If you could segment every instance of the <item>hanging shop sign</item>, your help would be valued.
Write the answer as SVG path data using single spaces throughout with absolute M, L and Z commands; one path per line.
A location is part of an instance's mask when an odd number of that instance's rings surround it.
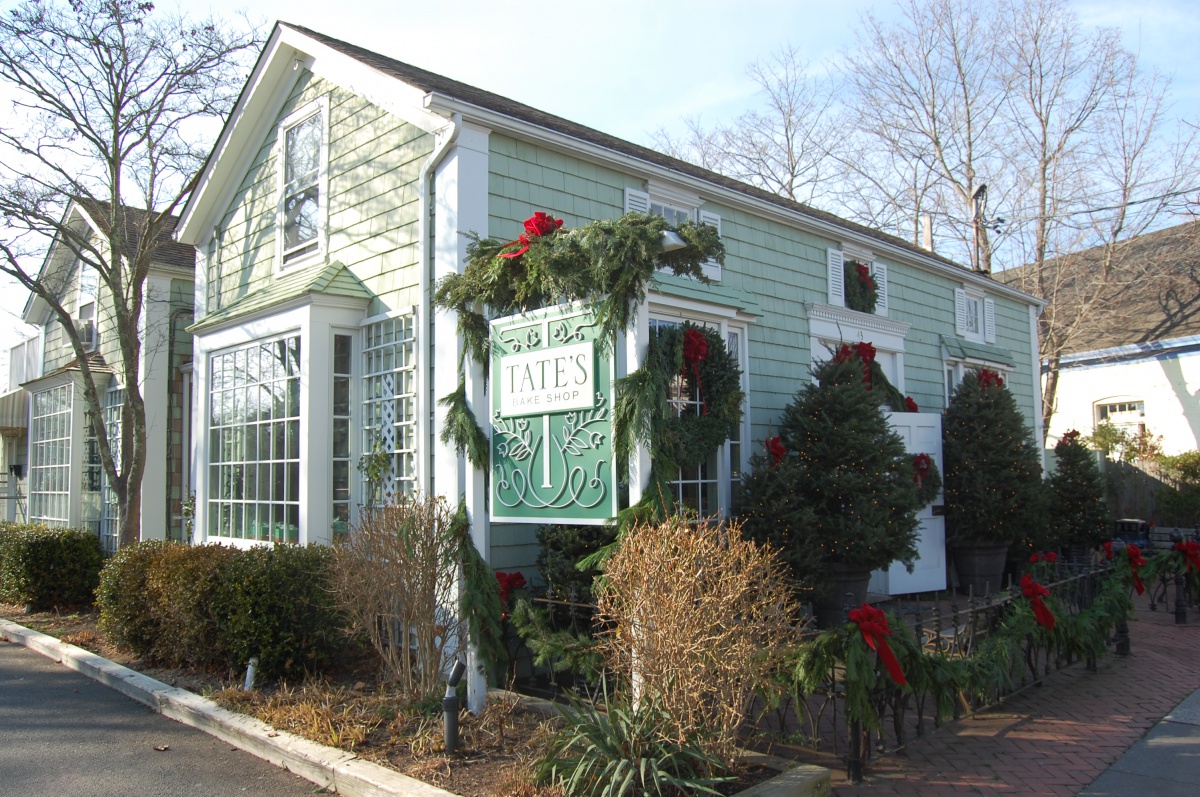
M 615 463 L 613 458 L 611 413 L 614 371 L 611 352 L 602 352 L 597 338 L 598 330 L 592 310 L 576 305 L 565 305 L 491 321 L 491 425 L 492 467 L 490 513 L 494 522 L 601 524 L 615 516 L 617 507 Z

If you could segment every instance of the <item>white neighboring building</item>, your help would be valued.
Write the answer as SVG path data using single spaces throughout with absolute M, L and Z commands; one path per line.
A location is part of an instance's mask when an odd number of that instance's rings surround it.
M 1146 432 L 1161 437 L 1163 452 L 1172 455 L 1200 448 L 1200 334 L 1078 353 L 1063 357 L 1060 369 L 1056 412 L 1052 417 L 1048 432 L 1047 446 L 1052 447 L 1065 432 L 1075 429 L 1088 433 L 1100 423 L 1108 422 L 1131 433 Z

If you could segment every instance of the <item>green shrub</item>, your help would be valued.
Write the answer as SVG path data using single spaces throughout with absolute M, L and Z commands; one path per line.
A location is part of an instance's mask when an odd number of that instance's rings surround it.
M 101 572 L 97 600 L 100 611 L 99 627 L 110 643 L 139 657 L 151 656 L 162 632 L 161 619 L 153 610 L 148 585 L 149 571 L 155 562 L 179 544 L 153 540 L 122 547 L 107 563 Z
M 103 559 L 97 535 L 88 531 L 31 525 L 27 526 L 6 526 L 0 537 L 0 601 L 31 606 L 36 610 L 92 604 L 98 582 Z
M 259 657 L 259 672 L 269 678 L 301 672 L 318 670 L 344 638 L 342 616 L 335 610 L 332 583 L 334 552 L 328 547 L 283 545 L 272 548 L 257 548 L 237 552 L 224 569 L 220 583 L 214 594 L 213 614 L 219 625 L 231 665 L 240 669 L 253 657 Z
M 606 526 L 548 525 L 538 529 L 537 533 L 540 549 L 536 564 L 546 584 L 546 597 L 556 601 L 589 605 L 594 603 L 592 586 L 600 571 L 596 568 L 578 569 L 578 562 L 614 541 L 616 533 Z M 569 627 L 577 631 L 590 632 L 594 609 L 556 605 L 551 607 L 551 616 L 558 627 Z
M 214 596 L 236 552 L 232 549 L 217 545 L 189 546 L 183 544 L 164 547 L 148 566 L 146 576 L 146 608 L 157 631 L 151 644 L 150 658 L 169 666 L 193 665 L 206 668 L 225 664 L 228 660 L 227 640 L 223 636 L 214 612 Z

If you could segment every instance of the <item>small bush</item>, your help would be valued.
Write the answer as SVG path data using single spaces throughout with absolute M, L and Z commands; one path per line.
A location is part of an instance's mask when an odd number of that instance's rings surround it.
M 458 542 L 453 532 L 452 513 L 444 501 L 433 498 L 408 498 L 364 512 L 347 537 L 336 545 L 336 598 L 354 630 L 364 635 L 379 655 L 388 678 L 397 684 L 406 700 L 417 701 L 435 692 L 462 644 L 462 629 L 454 611 L 457 604 Z
M 9 525 L 0 534 L 0 601 L 26 605 L 38 610 L 92 604 L 98 584 L 103 557 L 97 535 L 83 530 L 45 527 L 37 525 L 17 526 Z
M 233 668 L 244 668 L 252 657 L 259 658 L 259 670 L 266 678 L 319 670 L 332 654 L 337 643 L 344 638 L 342 617 L 335 608 L 332 579 L 334 552 L 329 547 L 282 545 L 271 548 L 256 548 L 236 552 L 224 569 L 221 582 L 214 594 L 212 613 L 218 624 Z
M 233 549 L 217 545 L 190 546 L 184 545 L 171 545 L 163 548 L 148 566 L 146 576 L 146 608 L 157 630 L 149 654 L 153 660 L 169 666 L 193 665 L 206 668 L 225 664 L 228 660 L 228 650 L 213 610 L 213 597 L 226 575 L 226 571 L 235 554 Z
M 675 741 L 684 746 L 701 737 L 706 751 L 731 764 L 735 759 L 736 735 L 749 709 L 754 690 L 764 683 L 774 667 L 769 655 L 792 637 L 796 607 L 783 564 L 771 550 L 744 539 L 737 525 L 695 525 L 677 518 L 655 526 L 638 527 L 629 532 L 605 566 L 605 578 L 596 584 L 599 617 L 615 630 L 601 641 L 612 669 L 641 683 L 642 697 L 652 700 L 677 723 Z
M 97 600 L 100 611 L 99 627 L 109 642 L 140 657 L 151 656 L 163 631 L 160 617 L 153 611 L 148 584 L 150 568 L 176 543 L 152 540 L 122 547 L 106 564 L 101 572 Z

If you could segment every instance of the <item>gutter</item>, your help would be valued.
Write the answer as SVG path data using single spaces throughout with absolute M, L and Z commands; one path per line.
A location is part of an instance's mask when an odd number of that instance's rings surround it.
M 436 92 L 430 92 L 424 103 L 428 110 L 452 113 L 457 120 L 467 116 L 484 126 L 542 143 L 557 151 L 587 158 L 685 186 L 703 195 L 717 197 L 720 202 L 791 225 L 799 225 L 807 231 L 838 242 L 852 242 L 877 253 L 886 252 L 891 260 L 915 266 L 1027 304 L 1043 307 L 1047 302 L 1003 283 L 942 259 L 923 256 L 919 253 L 806 214 L 799 210 L 792 210 L 731 188 L 568 135 Z
M 462 120 L 461 114 L 453 113 L 445 125 L 434 132 L 435 142 L 433 150 L 422 166 L 419 173 L 418 248 L 420 309 L 418 315 L 419 347 L 417 384 L 422 397 L 418 400 L 417 436 L 421 444 L 417 447 L 427 452 L 420 460 L 419 475 L 423 489 L 428 491 L 432 484 L 432 468 L 431 461 L 433 446 L 424 446 L 432 432 L 430 428 L 433 406 L 431 374 L 432 351 L 434 326 L 433 311 L 432 250 L 431 213 L 433 206 L 433 182 L 436 170 L 458 138 Z

